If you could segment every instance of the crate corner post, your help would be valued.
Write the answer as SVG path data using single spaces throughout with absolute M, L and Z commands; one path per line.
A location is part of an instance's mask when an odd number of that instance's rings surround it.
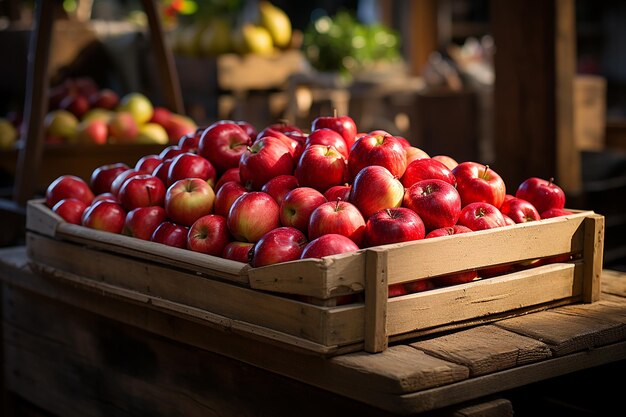
M 583 302 L 590 303 L 600 300 L 601 284 L 601 276 L 603 265 L 604 235 L 605 219 L 603 215 L 593 214 L 585 219 L 584 232 L 584 251 L 583 255 L 584 269 L 583 294 Z
M 387 327 L 388 280 L 387 275 L 388 268 L 387 261 L 388 252 L 384 250 L 369 249 L 365 252 L 366 257 L 365 280 L 365 309 L 364 332 L 364 350 L 370 353 L 378 353 L 384 351 L 387 347 L 388 342 Z

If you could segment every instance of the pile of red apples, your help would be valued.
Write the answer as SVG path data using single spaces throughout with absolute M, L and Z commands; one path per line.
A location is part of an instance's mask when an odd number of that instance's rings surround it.
M 491 167 L 472 161 L 458 163 L 449 156 L 430 156 L 403 138 L 381 131 L 358 133 L 356 124 L 349 116 L 325 116 L 314 119 L 308 135 L 296 126 L 284 123 L 273 124 L 258 132 L 248 122 L 224 120 L 181 137 L 177 144 L 167 147 L 158 155 L 145 155 L 132 167 L 120 163 L 102 166 L 94 170 L 89 183 L 71 175 L 62 176 L 51 183 L 46 192 L 46 204 L 67 222 L 246 263 L 258 267 L 305 258 L 318 258 L 374 246 L 466 233 L 570 214 L 565 208 L 565 192 L 550 180 L 527 178 L 513 194 L 508 194 L 503 179 Z M 476 279 L 476 271 L 434 279 L 434 285 L 447 285 Z M 412 285 L 390 287 L 391 296 L 428 288 L 433 283 L 422 281 Z

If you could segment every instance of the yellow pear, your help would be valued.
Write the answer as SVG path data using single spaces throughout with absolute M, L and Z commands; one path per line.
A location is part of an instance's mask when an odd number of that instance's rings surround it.
M 263 55 L 268 55 L 272 53 L 274 48 L 273 42 L 271 36 L 267 30 L 263 27 L 248 23 L 241 26 L 241 38 L 243 44 L 242 53 L 251 53 Z
M 140 144 L 148 144 L 165 145 L 169 143 L 169 139 L 168 135 L 166 131 L 161 125 L 154 123 L 147 123 L 139 127 L 139 132 L 135 139 L 135 143 Z
M 261 1 L 259 4 L 259 8 L 261 25 L 267 29 L 273 41 L 274 45 L 280 48 L 285 48 L 290 44 L 292 35 L 292 28 L 290 20 L 286 13 L 281 9 L 266 1 Z

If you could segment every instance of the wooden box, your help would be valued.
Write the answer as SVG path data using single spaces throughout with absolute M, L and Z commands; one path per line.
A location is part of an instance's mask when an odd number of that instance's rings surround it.
M 97 231 L 66 223 L 39 201 L 30 201 L 27 215 L 27 249 L 34 268 L 56 279 L 136 303 L 149 303 L 155 308 L 196 319 L 207 325 L 327 356 L 363 349 L 372 352 L 384 351 L 388 343 L 414 336 L 490 321 L 563 304 L 595 301 L 599 298 L 605 218 L 590 211 L 578 212 L 568 216 L 465 234 L 377 247 L 319 259 L 308 259 L 256 268 L 240 263 L 124 236 Z M 446 274 L 510 263 L 521 265 L 512 273 L 388 299 L 388 286 Z M 568 253 L 566 262 L 531 262 L 538 259 L 549 259 Z
M 602 150 L 605 148 L 606 112 L 606 79 L 600 76 L 584 75 L 577 75 L 574 79 L 573 91 L 574 111 L 574 138 L 577 149 L 582 150 Z

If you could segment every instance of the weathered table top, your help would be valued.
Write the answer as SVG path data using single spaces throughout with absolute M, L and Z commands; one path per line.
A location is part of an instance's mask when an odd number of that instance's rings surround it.
M 23 290 L 174 340 L 180 343 L 234 359 L 374 407 L 391 413 L 412 414 L 446 407 L 561 375 L 626 359 L 626 274 L 608 270 L 603 273 L 602 300 L 596 303 L 565 306 L 432 337 L 419 339 L 392 346 L 381 354 L 353 353 L 327 359 L 274 345 L 254 342 L 244 335 L 205 326 L 201 320 L 177 316 L 141 302 L 134 303 L 124 299 L 116 299 L 31 272 L 24 247 L 0 249 L 0 277 L 4 282 L 5 291 Z

